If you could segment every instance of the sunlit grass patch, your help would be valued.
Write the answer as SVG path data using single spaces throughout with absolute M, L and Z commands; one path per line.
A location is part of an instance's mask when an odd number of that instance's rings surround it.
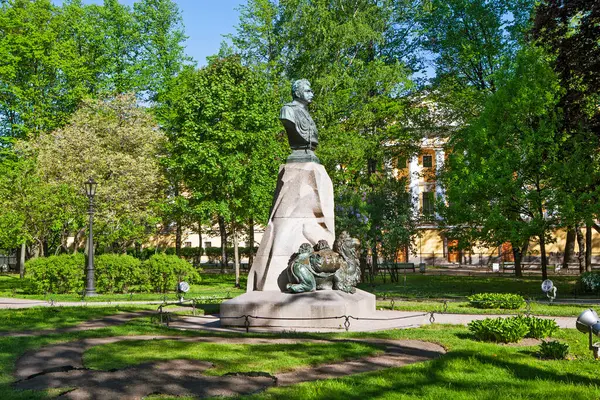
M 177 359 L 184 359 L 208 361 L 214 363 L 215 367 L 205 371 L 211 375 L 220 375 L 231 372 L 247 372 L 258 371 L 272 373 L 287 371 L 297 368 L 339 362 L 344 360 L 364 357 L 382 353 L 381 349 L 369 344 L 353 342 L 310 343 L 282 344 L 233 344 L 193 343 L 170 340 L 152 340 L 150 341 L 124 341 L 93 347 L 84 353 L 84 365 L 88 368 L 103 370 L 119 369 L 147 362 Z

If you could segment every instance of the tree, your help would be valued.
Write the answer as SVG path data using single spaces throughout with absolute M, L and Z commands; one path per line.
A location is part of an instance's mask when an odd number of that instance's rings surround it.
M 252 219 L 259 223 L 266 223 L 276 181 L 277 167 L 285 158 L 283 137 L 277 135 L 281 130 L 278 119 L 278 104 L 262 76 L 241 64 L 239 57 L 234 56 L 226 58 L 213 58 L 207 67 L 193 71 L 187 71 L 181 75 L 171 104 L 176 105 L 174 123 L 168 130 L 169 138 L 170 164 L 182 178 L 183 187 L 191 202 L 217 218 L 222 238 L 222 263 L 226 262 L 227 226 Z
M 591 236 L 594 219 L 600 215 L 598 204 L 600 178 L 597 171 L 600 160 L 597 155 L 600 147 L 600 111 L 598 107 L 598 98 L 600 94 L 600 48 L 597 43 L 600 36 L 600 6 L 595 2 L 577 0 L 568 2 L 549 0 L 538 3 L 537 7 L 531 37 L 555 57 L 552 65 L 559 77 L 564 91 L 557 106 L 565 113 L 560 129 L 565 139 L 561 147 L 564 166 L 561 170 L 561 177 L 558 182 L 564 194 L 561 213 L 569 225 L 577 234 L 580 255 L 579 261 L 583 271 L 583 254 L 585 249 L 585 269 L 591 272 Z M 586 229 L 586 237 L 585 244 L 580 228 L 584 224 Z
M 92 177 L 98 182 L 95 223 L 100 245 L 116 245 L 122 252 L 132 241 L 142 239 L 154 231 L 157 222 L 155 207 L 163 194 L 164 180 L 159 164 L 164 138 L 148 111 L 136 105 L 134 95 L 123 95 L 105 100 L 86 100 L 72 118 L 68 125 L 49 134 L 43 135 L 37 141 L 27 144 L 35 153 L 40 176 L 52 186 L 66 186 L 71 196 L 78 196 L 84 199 L 83 182 Z M 86 214 L 83 207 L 76 211 L 81 215 Z
M 533 2 L 526 0 L 432 0 L 427 3 L 428 12 L 421 13 L 418 19 L 422 44 L 426 57 L 431 58 L 435 71 L 435 77 L 432 82 L 433 95 L 440 107 L 450 114 L 448 118 L 454 123 L 464 124 L 469 123 L 471 118 L 477 117 L 483 107 L 487 97 L 497 89 L 496 75 L 506 60 L 512 60 L 519 49 L 530 18 Z
M 550 66 L 550 58 L 537 48 L 525 48 L 519 54 L 514 65 L 505 67 L 502 75 L 498 75 L 497 90 L 488 100 L 481 115 L 473 124 L 458 131 L 452 138 L 450 143 L 453 150 L 447 164 L 447 170 L 442 178 L 446 189 L 448 205 L 443 211 L 449 234 L 495 246 L 507 241 L 511 242 L 515 253 L 515 272 L 520 276 L 520 262 L 531 237 L 538 236 L 540 248 L 543 280 L 547 278 L 547 264 L 545 245 L 551 231 L 557 222 L 557 192 L 553 181 L 559 162 L 559 142 L 556 131 L 561 117 L 556 108 L 561 92 L 557 78 Z
M 285 92 L 293 79 L 308 78 L 315 92 L 315 102 L 311 104 L 313 117 L 319 129 L 320 144 L 317 153 L 333 180 L 337 205 L 348 212 L 359 208 L 369 220 L 374 220 L 376 210 L 366 203 L 374 200 L 393 177 L 384 168 L 393 159 L 407 156 L 416 150 L 414 132 L 403 128 L 409 105 L 402 97 L 412 88 L 408 76 L 411 71 L 403 62 L 411 59 L 411 50 L 414 46 L 410 34 L 418 8 L 417 1 L 378 1 L 362 0 L 350 3 L 342 2 L 296 0 L 288 2 L 253 0 L 241 9 L 241 19 L 237 34 L 232 37 L 233 44 L 239 48 L 245 62 L 268 75 L 273 87 L 286 87 Z M 351 229 L 353 234 L 362 236 L 364 248 L 369 248 L 376 263 L 381 233 L 364 227 L 348 225 L 339 212 L 337 224 Z M 279 102 L 284 103 L 289 98 L 281 96 Z

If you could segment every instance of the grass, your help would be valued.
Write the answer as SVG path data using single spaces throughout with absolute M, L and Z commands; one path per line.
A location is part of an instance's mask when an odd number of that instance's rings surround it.
M 23 309 L 0 310 L 0 332 L 7 332 L 29 330 L 37 330 L 55 328 L 64 328 L 73 326 L 87 320 L 94 319 L 116 314 L 122 311 L 133 311 L 139 309 L 139 307 L 125 307 L 113 306 L 111 307 L 39 307 Z
M 484 309 L 472 307 L 469 302 L 463 301 L 448 301 L 446 309 L 444 311 L 444 303 L 439 300 L 411 300 L 395 300 L 393 308 L 395 310 L 404 311 L 443 312 L 451 314 L 473 314 L 490 315 L 495 314 L 506 315 L 523 314 L 527 313 L 527 307 L 525 306 L 515 310 L 501 309 Z M 540 315 L 562 317 L 560 316 L 573 317 L 578 315 L 584 310 L 591 306 L 582 304 L 561 304 L 531 301 L 529 312 L 534 315 Z M 377 303 L 377 309 L 392 309 L 392 304 L 390 300 L 379 300 Z
M 436 275 L 409 274 L 399 276 L 399 282 L 393 283 L 389 282 L 383 283 L 381 277 L 377 277 L 374 283 L 363 283 L 359 285 L 361 289 L 372 292 L 381 297 L 386 296 L 402 297 L 412 299 L 435 298 L 462 298 L 473 294 L 486 292 L 509 293 L 519 294 L 526 298 L 538 299 L 546 297 L 541 290 L 541 277 L 537 276 L 517 278 L 513 276 L 475 275 L 471 276 L 449 275 Z M 577 295 L 577 276 L 559 276 L 551 278 L 558 290 L 558 298 L 571 298 Z
M 84 355 L 84 365 L 89 368 L 101 370 L 119 369 L 147 362 L 176 359 L 195 359 L 213 362 L 215 366 L 205 372 L 210 375 L 222 375 L 228 373 L 238 373 L 258 371 L 272 373 L 291 370 L 302 367 L 343 361 L 344 360 L 374 355 L 383 352 L 375 346 L 353 342 L 278 344 L 245 345 L 239 344 L 186 343 L 170 340 L 155 340 L 151 341 L 129 341 L 97 346 L 87 351 Z
M 373 333 L 297 334 L 289 333 L 286 337 L 294 336 L 318 339 L 347 339 L 362 338 L 415 339 L 441 343 L 449 353 L 433 361 L 330 380 L 310 382 L 288 387 L 276 387 L 250 397 L 250 399 L 401 399 L 543 399 L 567 397 L 571 399 L 587 399 L 600 398 L 600 379 L 598 375 L 598 361 L 594 361 L 588 348 L 587 337 L 573 329 L 561 329 L 554 337 L 570 345 L 571 359 L 558 361 L 539 360 L 536 346 L 511 346 L 479 342 L 473 339 L 466 327 L 434 324 L 426 327 Z M 366 346 L 340 348 L 337 343 L 301 345 L 236 345 L 185 343 L 168 340 L 157 340 L 150 342 L 123 342 L 91 348 L 85 355 L 86 365 L 102 368 L 120 367 L 152 360 L 188 357 L 196 357 L 215 362 L 218 367 L 210 373 L 255 371 L 276 372 L 336 359 L 357 356 L 379 350 Z M 201 336 L 209 333 L 176 331 L 150 324 L 149 318 L 142 318 L 121 326 L 89 331 L 60 334 L 50 334 L 37 337 L 0 337 L 0 397 L 4 400 L 45 399 L 60 392 L 16 391 L 11 386 L 13 368 L 18 357 L 26 351 L 50 344 L 87 338 L 123 335 L 170 335 Z M 28 316 L 32 323 L 47 316 Z M 233 334 L 210 334 L 210 336 L 237 337 Z M 275 337 L 277 336 L 251 334 L 242 336 Z M 152 396 L 153 399 L 166 399 L 170 397 Z

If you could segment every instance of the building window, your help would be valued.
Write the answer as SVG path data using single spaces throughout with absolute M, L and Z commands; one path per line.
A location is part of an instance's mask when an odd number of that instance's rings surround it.
M 433 216 L 435 203 L 434 202 L 434 196 L 435 192 L 423 192 L 422 195 L 422 213 L 425 218 L 430 218 Z
M 186 241 L 185 243 L 184 241 L 184 247 L 192 247 L 192 243 L 190 241 Z
M 407 157 L 397 157 L 396 160 L 395 167 L 399 169 L 406 169 L 408 164 L 407 163 Z
M 431 168 L 433 165 L 432 156 L 430 155 L 423 155 L 422 160 L 423 167 L 427 168 Z
M 212 243 L 210 242 L 204 242 L 204 248 L 208 248 L 212 247 Z

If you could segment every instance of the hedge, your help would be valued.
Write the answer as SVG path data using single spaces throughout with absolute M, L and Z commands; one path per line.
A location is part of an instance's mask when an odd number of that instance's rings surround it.
M 521 307 L 526 303 L 522 296 L 508 293 L 480 293 L 468 297 L 469 302 L 473 307 L 485 309 L 491 309 L 495 308 L 506 309 L 517 309 Z
M 155 254 L 147 260 L 142 263 L 142 268 L 146 270 L 149 278 L 148 282 L 152 290 L 157 292 L 164 293 L 168 291 L 175 290 L 179 281 L 185 281 L 191 284 L 200 282 L 201 280 L 199 273 L 189 262 L 173 255 L 161 254 Z
M 74 292 L 81 293 L 84 287 L 85 273 L 85 257 L 82 253 L 74 255 L 63 255 L 35 258 L 26 262 L 25 266 L 27 273 L 31 278 L 31 286 L 33 291 L 38 294 L 47 293 L 65 293 Z
M 105 254 L 95 257 L 95 264 L 96 288 L 98 292 L 105 293 L 125 293 L 134 285 L 138 285 L 140 290 L 148 283 L 148 276 L 141 267 L 141 261 L 129 255 L 111 254 Z

